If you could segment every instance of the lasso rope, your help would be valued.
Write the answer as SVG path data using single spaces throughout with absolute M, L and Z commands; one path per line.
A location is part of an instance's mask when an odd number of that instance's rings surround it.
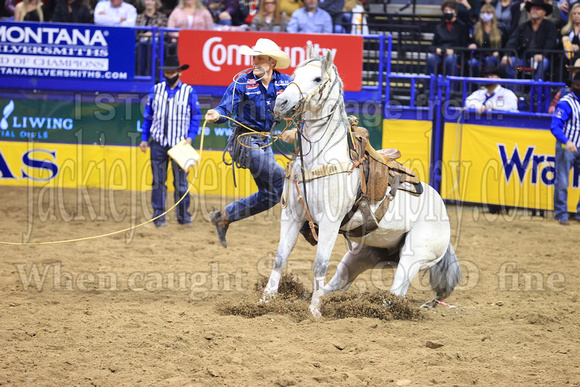
M 117 231 L 94 236 L 85 237 L 63 240 L 39 242 L 10 242 L 0 241 L 0 245 L 25 246 L 59 244 L 83 241 L 97 239 L 127 232 L 150 223 L 165 215 L 176 207 L 189 193 L 197 177 L 202 158 L 204 135 L 205 130 L 202 130 L 199 155 L 200 155 L 200 161 L 198 162 L 194 177 L 187 190 L 183 196 L 170 208 L 168 210 L 152 219 L 146 221 L 137 225 L 133 226 Z M 207 121 L 205 119 L 202 128 L 205 128 Z
M 197 164 L 194 177 L 184 195 L 171 207 L 163 213 L 151 219 L 134 226 L 128 227 L 121 230 L 93 236 L 54 241 L 34 242 L 14 242 L 0 241 L 0 245 L 21 246 L 28 246 L 60 244 L 83 241 L 98 239 L 127 232 L 153 222 L 173 210 L 189 193 L 193 185 L 197 178 L 202 158 L 203 147 L 205 134 L 205 130 L 202 130 L 199 153 L 200 155 L 200 160 Z M 219 115 L 219 116 L 230 120 L 242 127 L 250 131 L 249 133 L 242 133 L 239 137 L 243 135 L 259 134 L 266 137 L 275 138 L 273 142 L 269 143 L 264 146 L 256 147 L 250 147 L 240 142 L 239 138 L 236 140 L 243 146 L 252 149 L 262 149 L 268 146 L 270 146 L 279 139 L 280 139 L 281 135 L 275 134 L 268 132 L 260 132 L 246 126 L 232 118 L 227 116 Z M 286 131 L 293 121 L 293 117 L 289 119 L 286 119 L 287 123 L 286 126 L 282 132 Z M 203 124 L 202 128 L 205 128 L 207 122 L 207 118 Z

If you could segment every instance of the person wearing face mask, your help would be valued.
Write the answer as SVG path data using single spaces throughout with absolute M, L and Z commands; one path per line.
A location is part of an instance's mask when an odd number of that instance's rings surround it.
M 502 32 L 498 27 L 494 7 L 488 4 L 481 7 L 480 20 L 476 24 L 473 31 L 473 38 L 474 42 L 467 47 L 472 50 L 483 49 L 487 49 L 481 53 L 475 52 L 474 58 L 470 60 L 469 64 L 471 68 L 471 76 L 479 77 L 482 61 L 484 67 L 496 66 L 499 61 L 499 51 L 491 51 L 490 49 L 502 49 Z
M 566 226 L 570 225 L 568 209 L 568 196 L 569 174 L 573 166 L 580 167 L 580 118 L 579 114 L 580 110 L 580 72 L 575 74 L 572 80 L 572 91 L 562 98 L 558 103 L 555 110 L 551 125 L 551 131 L 556 139 L 555 156 L 555 167 L 556 171 L 555 178 L 554 203 L 555 219 L 562 225 Z M 576 207 L 575 221 L 580 221 L 580 200 Z
M 201 118 L 201 114 L 197 94 L 193 88 L 180 80 L 181 73 L 189 68 L 188 64 L 180 65 L 178 57 L 170 56 L 165 60 L 165 64 L 162 68 L 166 80 L 157 84 L 150 91 L 144 113 L 144 121 L 142 127 L 142 140 L 139 146 L 144 153 L 150 147 L 151 164 L 153 177 L 151 202 L 154 211 L 153 219 L 165 212 L 167 192 L 166 182 L 169 159 L 168 150 L 185 139 L 189 145 L 197 134 Z M 174 196 L 176 203 L 187 191 L 188 187 L 187 174 L 176 162 L 172 161 L 175 192 Z M 176 217 L 179 224 L 188 226 L 192 225 L 191 215 L 188 211 L 190 203 L 190 198 L 188 194 L 179 204 L 176 209 Z M 157 227 L 167 226 L 165 216 L 157 218 L 154 222 Z
M 267 136 L 255 134 L 240 136 L 241 133 L 269 132 L 274 124 L 273 110 L 277 96 L 283 92 L 291 81 L 293 77 L 279 73 L 277 69 L 287 69 L 290 64 L 290 57 L 272 40 L 260 38 L 253 48 L 243 46 L 240 50 L 240 54 L 253 56 L 253 70 L 233 82 L 226 91 L 220 103 L 216 108 L 208 110 L 205 117 L 208 122 L 224 123 L 227 119 L 219 116 L 229 117 L 235 114 L 235 119 L 242 125 L 234 124 L 235 129 L 228 140 L 228 147 L 231 151 L 232 160 L 250 171 L 259 191 L 241 200 L 228 204 L 223 210 L 213 211 L 209 214 L 211 222 L 216 228 L 219 240 L 223 247 L 227 247 L 226 234 L 230 224 L 267 210 L 279 202 L 282 194 L 284 178 L 284 168 L 277 164 Z M 235 152 L 231 144 L 235 144 L 244 138 L 249 140 L 249 151 Z M 289 142 L 294 140 L 295 130 L 282 132 L 282 140 Z
M 444 62 L 444 73 L 447 75 L 456 75 L 457 71 L 457 55 L 452 48 L 457 47 L 467 47 L 471 42 L 469 30 L 466 24 L 457 19 L 457 3 L 454 1 L 445 1 L 441 6 L 443 17 L 443 21 L 439 24 L 436 27 L 432 44 L 432 49 L 434 52 L 428 54 L 427 61 L 427 74 L 436 74 L 439 66 Z

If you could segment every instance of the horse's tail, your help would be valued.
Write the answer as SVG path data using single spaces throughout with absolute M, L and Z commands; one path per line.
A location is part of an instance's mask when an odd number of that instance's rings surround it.
M 436 293 L 437 300 L 442 300 L 449 296 L 460 280 L 462 275 L 461 269 L 456 255 L 450 242 L 447 249 L 441 260 L 435 265 L 430 268 L 430 283 L 432 288 Z

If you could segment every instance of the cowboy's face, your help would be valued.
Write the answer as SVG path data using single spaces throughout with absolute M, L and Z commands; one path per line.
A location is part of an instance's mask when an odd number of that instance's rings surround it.
M 530 12 L 530 17 L 533 19 L 540 19 L 546 16 L 546 12 L 543 7 L 534 5 L 534 6 L 531 7 Z
M 259 55 L 253 57 L 254 76 L 261 77 L 265 75 L 263 71 L 257 68 L 263 68 L 267 73 L 271 73 L 274 69 L 277 62 L 276 60 L 268 56 L 263 55 Z
M 172 69 L 168 70 L 164 70 L 164 76 L 166 79 L 170 79 L 177 75 L 180 77 L 182 73 L 182 70 L 178 69 Z

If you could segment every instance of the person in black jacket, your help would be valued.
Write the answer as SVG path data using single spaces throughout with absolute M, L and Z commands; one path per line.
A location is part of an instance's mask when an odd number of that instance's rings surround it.
M 515 76 L 515 65 L 520 66 L 531 66 L 534 70 L 534 79 L 545 79 L 546 73 L 549 68 L 549 60 L 539 52 L 542 50 L 557 50 L 558 32 L 554 24 L 544 18 L 552 12 L 552 5 L 544 2 L 544 0 L 532 0 L 525 3 L 525 8 L 530 14 L 530 20 L 520 25 L 511 35 L 506 45 L 507 49 L 515 50 L 519 58 L 516 64 L 516 58 L 505 55 L 502 59 L 502 66 L 512 78 Z
M 52 22 L 67 23 L 84 23 L 88 24 L 93 23 L 93 18 L 89 9 L 86 5 L 83 4 L 82 0 L 57 0 L 54 12 L 52 18 Z
M 427 74 L 436 74 L 440 64 L 444 61 L 444 73 L 448 75 L 456 75 L 457 71 L 457 55 L 453 49 L 455 47 L 461 47 L 466 48 L 471 42 L 469 30 L 466 24 L 457 19 L 457 2 L 453 1 L 446 1 L 440 6 L 443 13 L 443 22 L 437 25 L 434 35 L 432 46 L 434 53 L 428 54 L 427 63 Z

